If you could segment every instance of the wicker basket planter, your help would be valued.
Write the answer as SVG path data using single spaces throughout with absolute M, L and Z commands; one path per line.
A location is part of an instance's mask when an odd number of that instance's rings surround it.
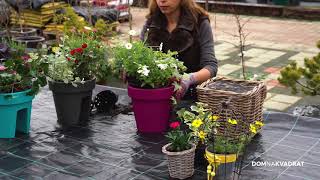
M 262 82 L 258 81 L 254 81 L 236 80 L 223 77 L 217 77 L 208 80 L 197 87 L 198 100 L 209 105 L 212 110 L 214 111 L 220 108 L 222 102 L 226 102 L 230 99 L 230 104 L 234 110 L 240 113 L 244 116 L 245 120 L 245 125 L 247 126 L 255 121 L 259 121 L 263 122 L 263 104 L 266 97 L 267 90 L 266 85 Z M 240 131 L 244 131 L 242 132 L 247 134 L 248 128 L 243 127 L 242 129 L 240 126 Z M 225 90 L 218 89 L 219 85 L 223 85 Z
M 171 152 L 167 150 L 167 146 L 168 147 L 172 144 L 170 143 L 162 147 L 162 152 L 167 155 L 169 163 L 168 164 L 169 171 L 170 177 L 180 179 L 185 179 L 192 176 L 194 172 L 194 159 L 196 146 L 193 144 L 192 143 L 192 148 L 184 151 L 178 152 Z

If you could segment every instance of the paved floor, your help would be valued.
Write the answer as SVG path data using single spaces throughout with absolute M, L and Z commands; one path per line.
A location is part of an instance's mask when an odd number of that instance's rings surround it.
M 315 55 L 319 52 L 315 45 L 317 40 L 320 40 L 320 21 L 303 21 L 262 17 L 256 17 L 242 16 L 242 22 L 248 21 L 245 27 L 245 34 L 249 33 L 247 40 L 247 48 L 245 54 L 247 71 L 256 74 L 265 76 L 265 81 L 268 87 L 268 96 L 265 103 L 265 109 L 281 111 L 291 111 L 296 105 L 313 104 L 320 104 L 320 98 L 307 97 L 301 94 L 296 95 L 292 95 L 289 89 L 281 85 L 277 80 L 281 68 L 293 61 L 297 61 L 298 65 L 303 66 L 303 61 L 305 57 L 311 57 Z M 214 32 L 215 44 L 215 51 L 219 64 L 219 70 L 218 75 L 239 78 L 241 70 L 240 61 L 238 56 L 239 52 L 237 48 L 233 45 L 237 43 L 238 39 L 233 37 L 236 33 L 237 28 L 235 24 L 234 16 L 227 14 L 216 14 L 210 13 L 212 28 Z M 139 8 L 132 8 L 133 20 L 133 29 L 140 32 L 145 20 L 145 16 L 148 12 L 147 9 Z M 129 28 L 127 21 L 126 23 L 121 23 L 119 28 L 122 33 L 128 32 Z M 124 33 L 122 38 L 127 39 Z

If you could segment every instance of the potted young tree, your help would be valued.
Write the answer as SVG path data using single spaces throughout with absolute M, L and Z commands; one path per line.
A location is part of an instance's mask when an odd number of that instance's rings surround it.
M 0 134 L 0 138 L 14 138 L 16 130 L 25 133 L 29 133 L 30 123 L 30 119 L 32 106 L 32 102 L 34 95 L 38 92 L 40 87 L 45 86 L 47 82 L 45 76 L 47 69 L 47 64 L 40 62 L 31 60 L 30 56 L 25 53 L 25 47 L 21 45 L 11 42 L 7 45 L 10 47 L 9 54 L 7 55 L 7 59 L 4 64 L 0 64 L 0 111 L 1 117 Z
M 88 121 L 89 117 L 92 92 L 98 79 L 96 78 L 106 77 L 110 71 L 109 71 L 107 59 L 107 47 L 103 45 L 103 43 L 95 38 L 95 33 L 88 28 L 87 33 L 75 34 L 68 36 L 64 36 L 60 45 L 52 48 L 53 54 L 40 56 L 41 61 L 46 61 L 49 65 L 47 77 L 49 84 L 49 89 L 52 90 L 57 114 L 58 122 L 64 125 L 69 125 L 82 124 Z
M 171 98 L 177 88 L 178 83 L 176 82 L 181 78 L 181 74 L 186 68 L 183 63 L 172 57 L 177 54 L 173 52 L 165 53 L 148 48 L 143 42 L 139 42 L 129 43 L 115 47 L 114 51 L 115 55 L 115 60 L 114 65 L 116 72 L 125 71 L 128 79 L 128 94 L 132 99 L 134 113 L 137 127 L 139 132 L 156 133 L 163 132 L 167 129 L 169 122 L 171 106 Z
M 181 122 L 177 121 L 171 123 L 170 126 L 172 130 L 165 136 L 168 138 L 169 143 L 162 147 L 162 152 L 167 155 L 168 161 L 168 165 L 170 177 L 180 179 L 185 179 L 193 175 L 194 171 L 194 160 L 196 145 L 192 143 L 192 134 L 181 130 L 180 127 L 180 123 Z

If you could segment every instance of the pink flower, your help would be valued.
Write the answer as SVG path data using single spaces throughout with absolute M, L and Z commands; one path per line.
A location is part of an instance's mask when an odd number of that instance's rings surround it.
M 0 65 L 0 71 L 3 71 L 7 69 L 5 66 Z
M 180 126 L 180 122 L 176 121 L 171 123 L 170 122 L 170 127 L 173 129 L 175 129 Z

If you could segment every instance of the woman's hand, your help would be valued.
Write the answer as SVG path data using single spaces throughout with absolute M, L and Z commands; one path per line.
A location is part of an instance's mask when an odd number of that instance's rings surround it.
M 195 78 L 195 74 L 193 73 L 191 73 L 189 74 L 184 77 L 183 78 L 180 83 L 181 88 L 176 92 L 176 98 L 179 100 L 184 97 L 184 96 L 188 90 L 190 86 L 197 83 L 197 82 Z

